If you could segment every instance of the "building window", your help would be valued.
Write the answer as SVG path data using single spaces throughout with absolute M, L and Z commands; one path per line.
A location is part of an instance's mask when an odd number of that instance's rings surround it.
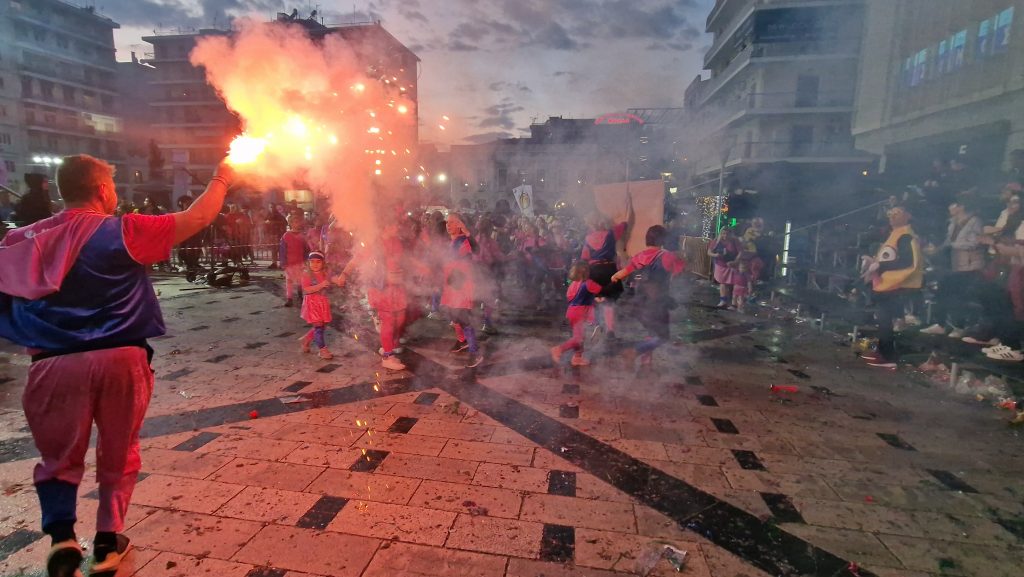
M 508 178 L 508 169 L 501 167 L 497 169 L 497 185 L 499 188 L 503 188 L 507 186 Z
M 997 54 L 1005 53 L 1008 50 L 1011 38 L 1011 32 L 1014 15 L 1014 8 L 1010 7 L 1002 12 L 996 17 L 995 36 L 993 46 L 993 52 Z
M 12 140 L 10 133 L 0 133 L 0 145 L 12 145 Z
M 991 55 L 993 46 L 993 37 L 994 29 L 997 23 L 998 17 L 984 20 L 979 24 L 977 39 L 975 45 L 975 59 L 979 59 Z
M 56 40 L 58 47 L 64 50 L 69 50 L 69 42 L 67 38 L 63 36 L 57 36 Z
M 965 52 L 967 36 L 966 29 L 954 34 L 951 38 L 951 50 L 949 71 L 954 71 L 959 69 L 963 66 L 965 58 Z

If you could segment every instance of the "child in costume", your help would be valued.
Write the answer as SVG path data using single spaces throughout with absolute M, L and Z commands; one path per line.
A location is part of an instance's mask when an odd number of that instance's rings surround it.
M 590 278 L 589 264 L 583 262 L 578 262 L 570 269 L 569 278 L 571 282 L 565 294 L 568 302 L 566 317 L 570 324 L 573 336 L 565 342 L 552 348 L 551 355 L 556 366 L 560 363 L 562 355 L 569 350 L 573 350 L 574 354 L 571 360 L 572 366 L 585 366 L 590 364 L 583 356 L 585 333 L 585 325 L 594 323 L 594 306 L 595 298 L 602 290 L 602 286 Z
M 449 253 L 443 268 L 443 283 L 441 299 L 441 306 L 446 310 L 454 328 L 457 339 L 451 349 L 453 353 L 468 351 L 470 356 L 466 364 L 467 368 L 477 367 L 484 358 L 479 352 L 473 312 L 475 293 L 473 262 L 473 251 L 468 228 L 457 214 L 450 214 L 447 221 L 446 229 L 451 240 Z
M 285 301 L 284 306 L 289 307 L 293 306 L 293 292 L 296 287 L 301 287 L 301 281 L 303 274 L 303 264 L 309 251 L 305 236 L 302 231 L 304 225 L 302 218 L 296 215 L 290 215 L 287 220 L 289 229 L 281 237 L 279 250 L 282 269 L 285 271 Z
M 325 259 L 323 253 L 317 252 L 311 252 L 308 257 L 308 269 L 302 274 L 301 283 L 303 298 L 301 309 L 301 318 L 313 326 L 301 339 L 303 352 L 310 352 L 310 343 L 317 345 L 319 358 L 326 360 L 332 359 L 333 355 L 326 347 L 324 333 L 326 324 L 332 321 L 330 302 L 325 293 L 332 282 L 324 268 Z

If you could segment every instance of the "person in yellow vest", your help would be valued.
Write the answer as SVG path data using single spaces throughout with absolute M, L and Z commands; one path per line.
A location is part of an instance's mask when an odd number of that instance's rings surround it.
M 886 212 L 892 231 L 874 258 L 865 258 L 865 280 L 870 281 L 874 300 L 877 305 L 876 319 L 878 323 L 878 348 L 876 353 L 868 354 L 863 357 L 870 366 L 892 369 L 897 367 L 897 358 L 893 321 L 903 316 L 904 306 L 908 297 L 923 286 L 924 262 L 919 241 L 910 224 L 911 215 L 905 207 L 897 206 Z

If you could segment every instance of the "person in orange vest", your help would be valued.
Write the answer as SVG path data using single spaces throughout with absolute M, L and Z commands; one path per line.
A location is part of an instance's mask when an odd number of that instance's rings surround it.
M 891 369 L 897 368 L 897 356 L 893 321 L 903 316 L 904 306 L 909 296 L 923 287 L 924 263 L 918 238 L 910 225 L 911 214 L 905 207 L 897 206 L 887 211 L 887 216 L 892 229 L 890 235 L 880 248 L 875 257 L 864 257 L 864 279 L 871 282 L 873 299 L 877 304 L 876 319 L 878 323 L 878 351 L 863 356 L 870 366 Z

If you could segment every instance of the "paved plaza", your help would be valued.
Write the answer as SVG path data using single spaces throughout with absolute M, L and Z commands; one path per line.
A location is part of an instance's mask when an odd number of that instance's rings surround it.
M 619 575 L 728 577 L 877 575 L 887 577 L 963 576 L 1018 577 L 1024 565 L 1024 459 L 1019 431 L 1007 426 L 1006 413 L 927 384 L 908 372 L 875 372 L 857 360 L 839 336 L 790 321 L 709 309 L 713 289 L 689 280 L 687 304 L 674 312 L 673 342 L 657 351 L 654 374 L 634 373 L 598 339 L 588 352 L 594 363 L 585 368 L 553 367 L 547 349 L 564 338 L 561 303 L 542 313 L 533 306 L 509 306 L 483 349 L 487 360 L 477 369 L 463 369 L 461 358 L 448 352 L 452 337 L 446 322 L 422 319 L 412 328 L 405 373 L 382 371 L 371 324 L 356 303 L 336 307 L 337 324 L 327 332 L 333 361 L 300 354 L 297 338 L 305 330 L 296 309 L 280 307 L 279 276 L 262 272 L 247 286 L 224 290 L 198 289 L 175 277 L 157 280 L 169 335 L 154 341 L 156 385 L 143 434 L 143 467 L 126 530 L 136 546 L 118 576 L 302 577 L 307 576 L 609 577 Z M 34 451 L 19 403 L 29 358 L 5 344 L 0 365 L 0 575 L 39 575 L 49 543 L 39 531 L 39 509 L 31 482 Z M 92 450 L 89 471 L 80 489 L 78 536 L 91 539 L 96 500 Z M 624 302 L 624 336 L 639 335 Z M 795 385 L 796 392 L 770 391 L 770 385 Z

